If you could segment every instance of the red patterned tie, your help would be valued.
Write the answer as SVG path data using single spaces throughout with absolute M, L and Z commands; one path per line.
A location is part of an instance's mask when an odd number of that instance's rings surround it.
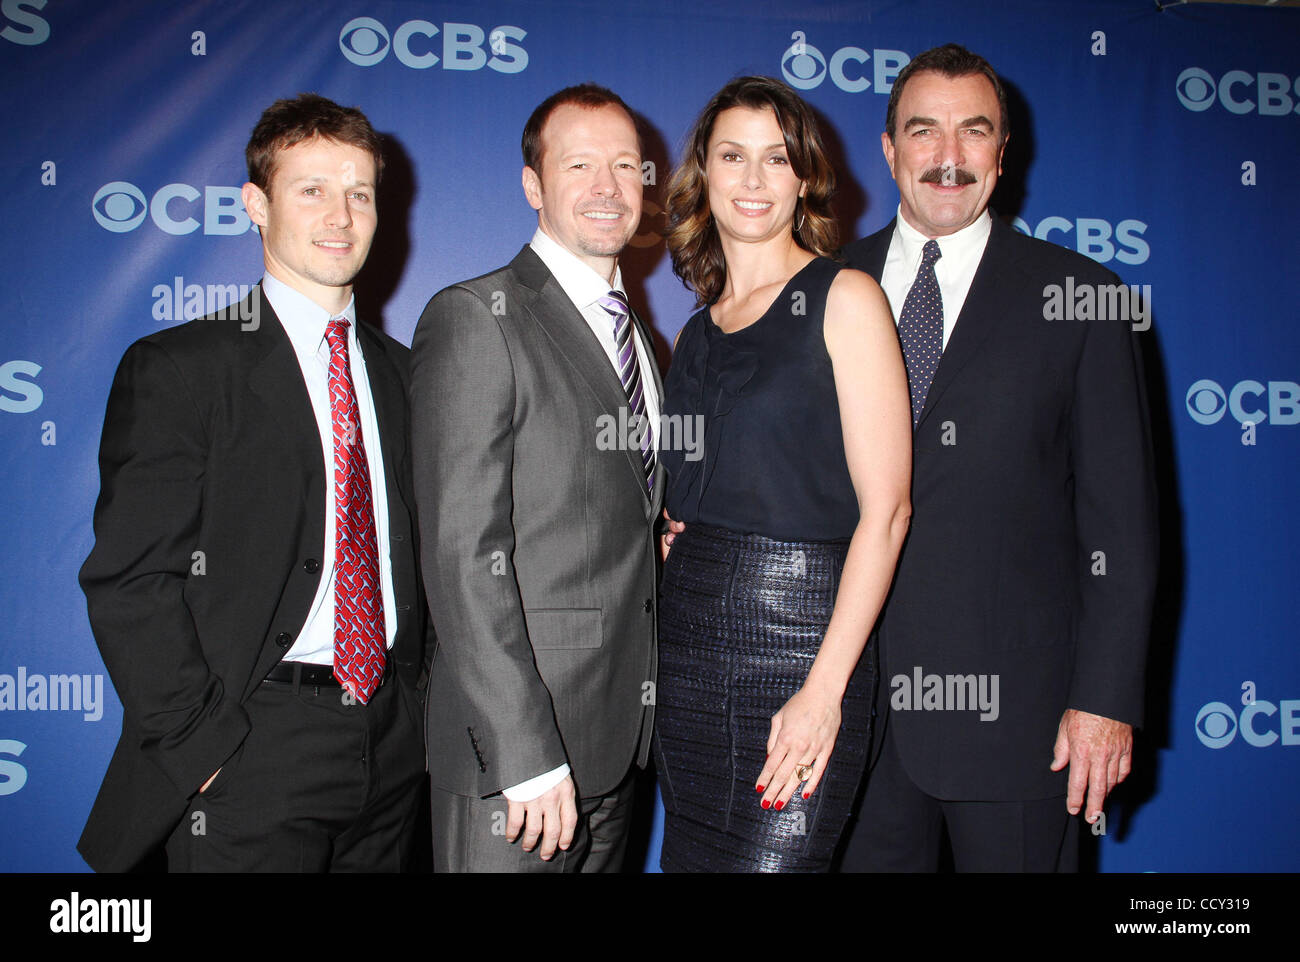
M 331 353 L 328 377 L 333 433 L 336 532 L 334 676 L 359 702 L 366 703 L 381 681 L 385 670 L 386 638 L 373 505 L 369 473 L 349 361 L 346 318 L 333 318 L 325 331 Z

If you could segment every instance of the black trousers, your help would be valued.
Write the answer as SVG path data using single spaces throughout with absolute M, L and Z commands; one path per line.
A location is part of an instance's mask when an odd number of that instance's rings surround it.
M 957 872 L 1077 872 L 1079 847 L 1078 816 L 1070 816 L 1065 806 L 1065 796 L 1024 801 L 957 801 L 937 799 L 925 793 L 910 780 L 900 760 L 890 725 L 886 728 L 880 757 L 867 777 L 866 788 L 856 823 L 851 826 L 845 847 L 841 870 L 847 872 L 935 872 L 939 868 L 942 833 L 946 826 L 952 849 L 954 866 Z
M 193 797 L 186 815 L 166 842 L 169 870 L 183 872 L 399 872 L 410 868 L 419 794 L 425 774 L 422 715 L 415 694 L 392 674 L 366 704 L 344 702 L 343 689 L 264 682 L 245 703 L 252 730 L 206 791 Z
M 504 838 L 509 802 L 502 796 L 472 798 L 432 788 L 431 803 L 435 873 L 618 873 L 622 867 L 632 816 L 636 771 L 634 767 L 610 793 L 578 799 L 579 817 L 573 841 L 567 851 L 558 849 L 550 862 L 540 859 L 541 840 L 530 853 L 523 850 L 520 838 L 509 844 Z

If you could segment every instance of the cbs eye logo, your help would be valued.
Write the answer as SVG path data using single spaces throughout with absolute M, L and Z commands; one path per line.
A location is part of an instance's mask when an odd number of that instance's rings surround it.
M 1202 707 L 1196 717 L 1195 726 L 1197 737 L 1207 747 L 1216 749 L 1224 747 L 1232 741 L 1238 729 L 1237 719 L 1232 707 L 1222 702 L 1210 702 Z
M 144 195 L 135 185 L 125 182 L 111 182 L 101 187 L 94 196 L 92 203 L 92 210 L 94 217 L 101 227 L 111 232 L 120 233 L 132 231 L 142 223 L 148 211 L 148 203 Z
M 372 66 L 383 60 L 391 47 L 391 38 L 386 28 L 378 21 L 369 17 L 358 17 L 346 24 L 340 34 L 339 42 L 341 51 L 352 62 L 360 66 Z
M 796 31 L 792 36 L 794 41 L 782 56 L 781 67 L 784 78 L 791 86 L 801 90 L 813 89 L 823 82 L 827 69 L 827 63 L 822 53 L 815 47 L 807 43 L 803 31 Z
M 1213 77 L 1205 70 L 1195 67 L 1189 67 L 1180 74 L 1176 82 L 1176 92 L 1179 100 L 1185 108 L 1198 112 L 1209 109 L 1213 104 L 1216 93 L 1216 85 Z
M 1186 395 L 1186 404 L 1189 415 L 1198 423 L 1205 425 L 1213 424 L 1222 419 L 1227 407 L 1227 398 L 1221 386 L 1213 380 L 1201 379 L 1192 384 Z

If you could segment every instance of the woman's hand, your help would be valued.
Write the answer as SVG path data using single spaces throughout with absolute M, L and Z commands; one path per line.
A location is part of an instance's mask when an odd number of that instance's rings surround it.
M 802 793 L 805 798 L 810 797 L 822 778 L 832 753 L 841 723 L 841 694 L 805 684 L 773 717 L 767 747 L 768 755 L 766 763 L 756 785 L 756 790 L 762 793 L 760 803 L 765 808 L 783 809 L 803 781 Z M 796 771 L 800 765 L 810 765 L 812 770 L 806 780 L 801 780 Z
M 660 537 L 660 544 L 661 560 L 666 561 L 668 555 L 676 535 L 685 530 L 685 523 L 673 520 L 669 515 L 666 507 L 663 511 L 663 516 L 667 523 L 667 529 Z

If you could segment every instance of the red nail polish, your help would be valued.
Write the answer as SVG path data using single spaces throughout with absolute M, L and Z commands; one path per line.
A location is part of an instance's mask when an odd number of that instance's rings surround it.
M 802 797 L 806 800 L 810 798 L 810 792 L 804 792 L 803 794 L 802 792 Z
M 771 803 L 765 799 L 761 803 L 761 807 L 764 809 L 768 809 Z
M 783 808 L 785 802 L 781 801 L 777 801 L 775 804 L 775 809 L 779 811 Z
M 765 786 L 764 786 L 760 784 L 756 786 L 756 791 L 759 793 L 763 793 L 761 792 L 765 791 Z

